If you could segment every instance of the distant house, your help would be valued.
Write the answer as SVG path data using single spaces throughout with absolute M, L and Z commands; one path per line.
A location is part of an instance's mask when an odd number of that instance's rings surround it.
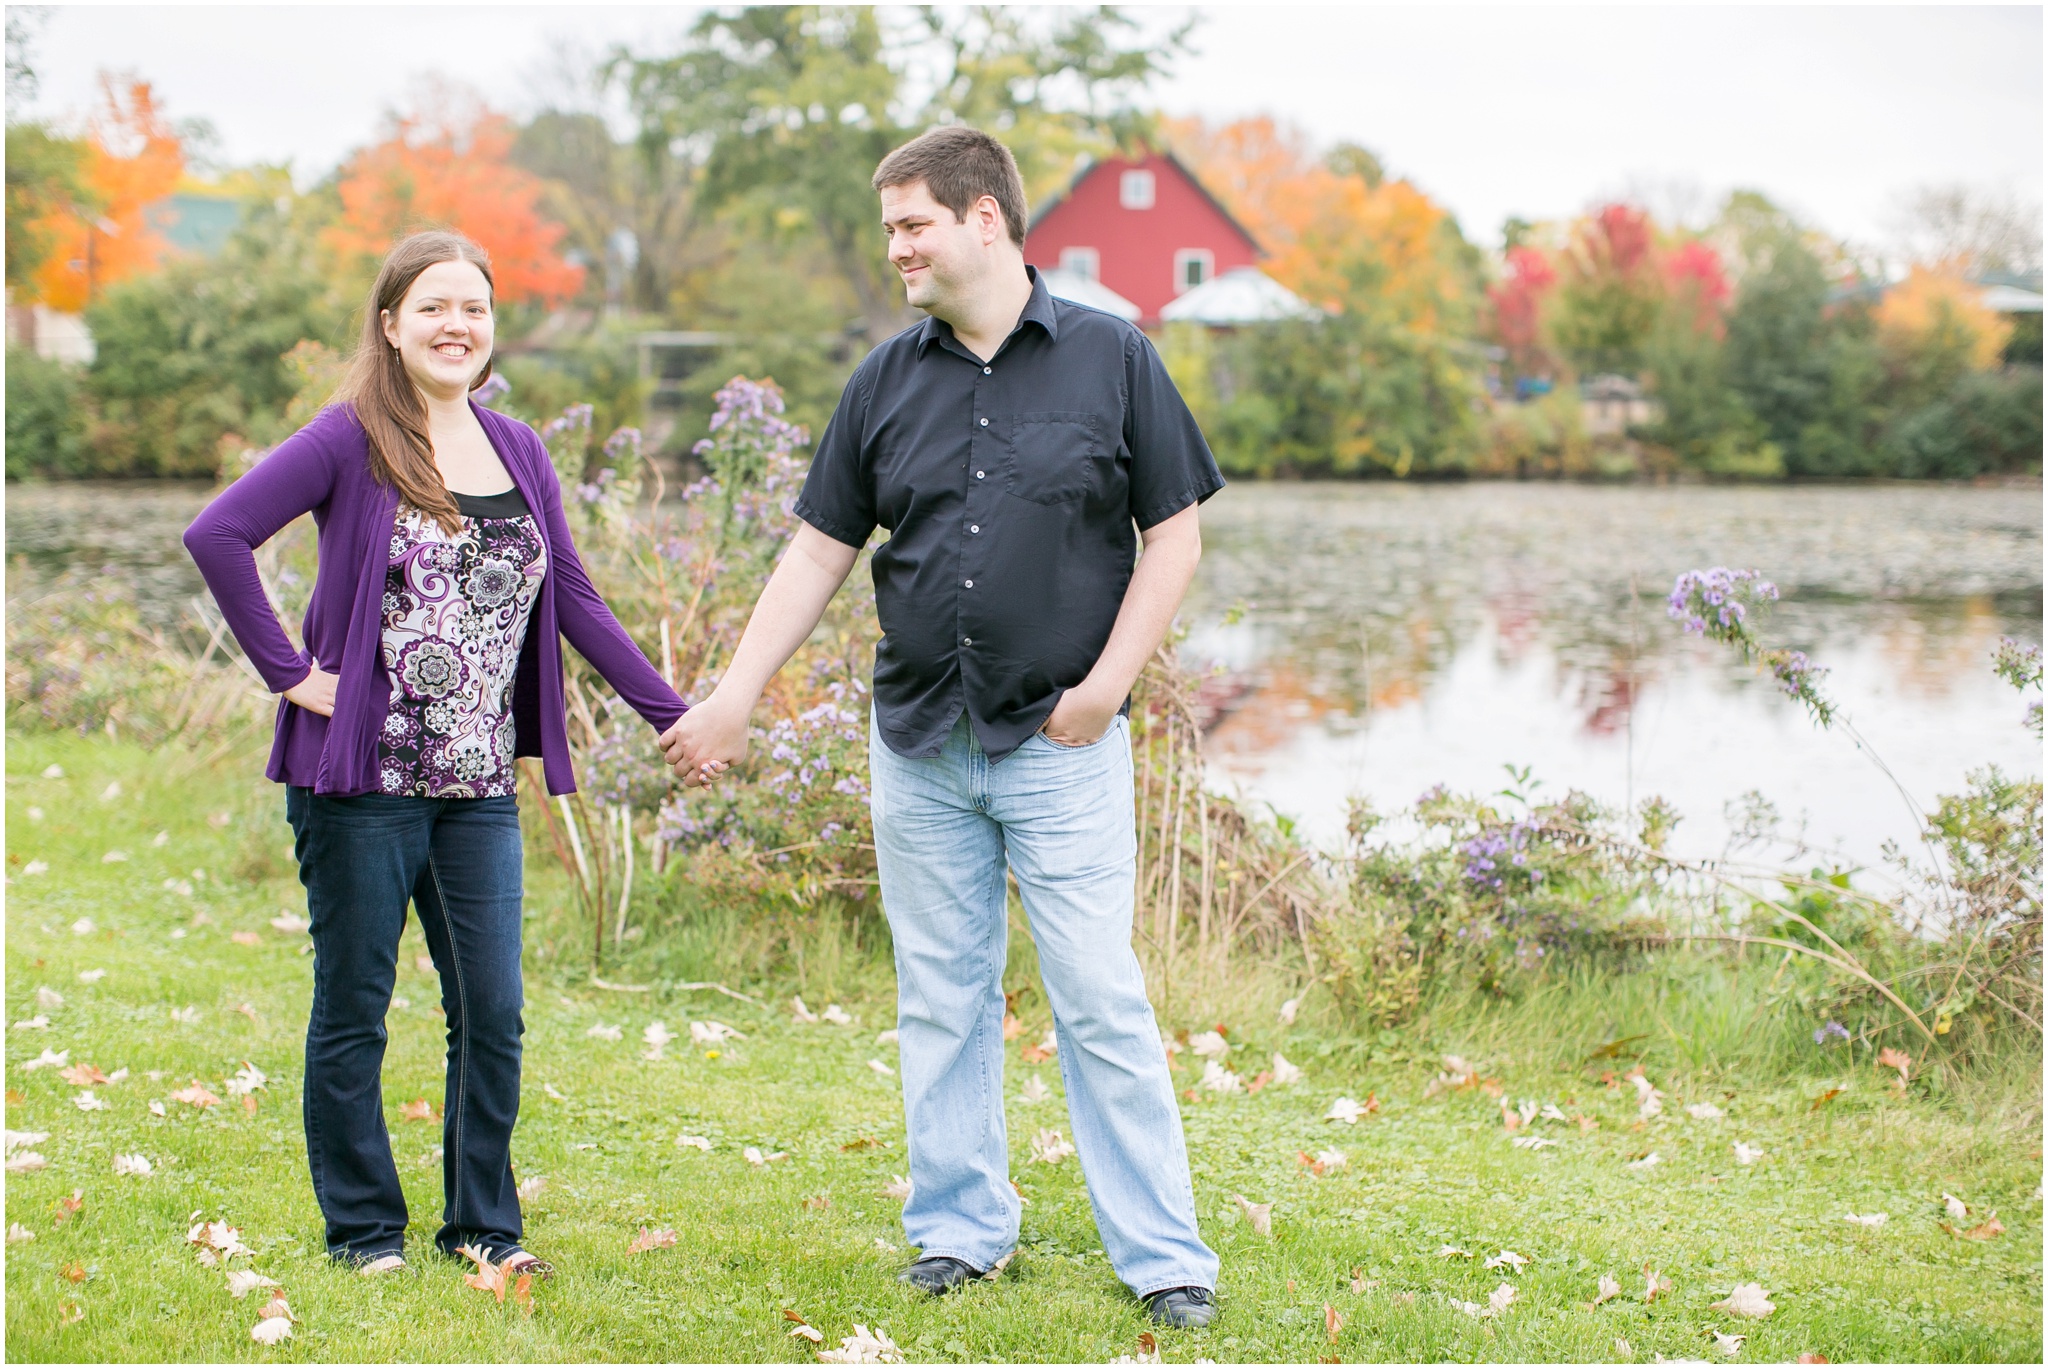
M 1026 261 L 1042 270 L 1057 270 L 1095 282 L 1137 309 L 1137 320 L 1144 328 L 1158 325 L 1168 304 L 1229 272 L 1255 268 L 1262 253 L 1259 244 L 1172 154 L 1155 152 L 1136 160 L 1111 158 L 1086 166 L 1063 193 L 1042 206 L 1032 221 L 1026 245 Z

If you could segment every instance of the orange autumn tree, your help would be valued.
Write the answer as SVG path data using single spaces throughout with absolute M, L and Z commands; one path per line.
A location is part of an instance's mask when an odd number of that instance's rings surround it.
M 61 312 L 78 312 L 110 284 L 156 267 L 167 243 L 147 222 L 145 210 L 174 191 L 183 175 L 184 157 L 180 140 L 164 117 L 148 82 L 101 77 L 101 105 L 90 121 L 79 179 L 86 203 L 48 205 L 38 218 L 34 232 L 51 247 L 31 283 L 36 301 Z
M 466 234 L 490 255 L 499 300 L 556 304 L 573 297 L 582 286 L 585 271 L 556 250 L 567 230 L 540 214 L 544 182 L 509 162 L 514 135 L 509 121 L 487 109 L 395 116 L 390 137 L 355 154 L 343 168 L 338 188 L 341 205 L 340 219 L 323 234 L 323 243 L 353 265 L 373 268 L 399 236 L 425 228 L 447 228 Z
M 1268 253 L 1262 269 L 1302 297 L 1332 312 L 1365 310 L 1385 316 L 1426 337 L 1460 335 L 1471 328 L 1474 279 L 1461 262 L 1456 228 L 1446 211 L 1406 179 L 1385 179 L 1368 157 L 1351 148 L 1347 166 L 1316 157 L 1306 136 L 1298 129 L 1262 115 L 1214 127 L 1196 118 L 1169 122 L 1167 134 L 1175 151 L 1255 236 Z

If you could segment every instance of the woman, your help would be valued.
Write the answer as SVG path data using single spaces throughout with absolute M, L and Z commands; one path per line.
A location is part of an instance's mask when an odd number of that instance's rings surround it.
M 407 1212 L 383 1116 L 380 1075 L 397 950 L 408 900 L 416 907 L 442 986 L 448 1045 L 443 1141 L 444 1221 L 435 1242 L 446 1253 L 466 1244 L 541 1277 L 552 1270 L 526 1250 L 508 1147 L 520 1098 L 522 846 L 516 807 L 514 756 L 539 755 L 550 794 L 572 792 L 559 641 L 564 636 L 657 732 L 674 724 L 686 707 L 620 627 L 578 562 L 547 450 L 532 428 L 478 406 L 469 396 L 491 373 L 494 286 L 486 254 L 461 235 L 430 231 L 400 241 L 385 261 L 372 290 L 359 347 L 336 401 L 214 500 L 183 539 L 249 659 L 281 700 L 268 777 L 283 782 L 316 953 L 303 1094 L 310 1169 L 331 1255 L 375 1274 L 401 1268 Z M 253 550 L 307 511 L 319 527 L 319 570 L 304 625 L 305 654 L 293 649 L 259 581 Z

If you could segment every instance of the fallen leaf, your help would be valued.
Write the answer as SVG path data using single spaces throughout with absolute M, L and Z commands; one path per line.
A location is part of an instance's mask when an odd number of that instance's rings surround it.
M 113 1172 L 118 1176 L 148 1177 L 153 1174 L 153 1165 L 144 1155 L 137 1154 L 115 1154 L 112 1163 Z
M 1767 1291 L 1758 1283 L 1744 1283 L 1735 1286 L 1728 1298 L 1709 1304 L 1709 1308 L 1726 1312 L 1731 1315 L 1755 1318 L 1768 1317 L 1775 1309 L 1775 1304 L 1769 1300 Z
M 1325 1303 L 1325 1323 L 1327 1339 L 1332 1344 L 1337 1343 L 1343 1324 L 1343 1319 L 1331 1303 Z
M 1007 1042 L 1021 1037 L 1026 1030 L 1020 1019 L 1014 1014 L 1006 1014 L 1003 1020 L 1002 1029 L 1003 1039 Z
M 1602 1274 L 1599 1279 L 1596 1297 L 1588 1307 L 1588 1311 L 1597 1308 L 1605 1302 L 1620 1297 L 1622 1293 L 1622 1288 L 1619 1282 L 1610 1275 Z
M 599 1023 L 588 1028 L 585 1034 L 587 1038 L 611 1041 L 620 1041 L 623 1036 L 623 1030 L 620 1026 L 603 1023 Z
M 108 1078 L 99 1068 L 88 1063 L 81 1063 L 64 1069 L 59 1072 L 59 1077 L 72 1086 L 81 1088 L 107 1082 Z
M 1800 1352 L 1794 1363 L 1803 1364 L 1828 1364 L 1832 1362 L 1818 1352 Z
M 840 1026 L 850 1026 L 854 1024 L 854 1020 L 843 1008 L 836 1004 L 829 1004 L 818 1014 L 822 1020 Z
M 892 1028 L 879 1032 L 875 1039 L 877 1045 L 900 1045 L 900 1030 Z
M 42 1154 L 34 1151 L 21 1151 L 10 1155 L 5 1159 L 4 1170 L 10 1173 L 21 1173 L 37 1171 L 47 1167 L 48 1161 Z
M 801 1337 L 815 1343 L 822 1343 L 824 1338 L 822 1333 L 807 1324 L 800 1324 L 791 1328 L 788 1334 L 792 1337 Z
M 67 1281 L 76 1284 L 83 1283 L 89 1276 L 88 1271 L 80 1264 L 73 1262 L 62 1267 L 59 1272 Z
M 1244 1083 L 1240 1076 L 1223 1065 L 1221 1059 L 1211 1058 L 1206 1063 L 1204 1073 L 1197 1087 L 1213 1093 L 1239 1093 L 1244 1091 Z
M 653 1249 L 674 1247 L 677 1243 L 677 1235 L 672 1229 L 662 1228 L 651 1230 L 642 1227 L 639 1235 L 629 1244 L 628 1254 L 641 1254 Z
M 1984 1222 L 1967 1230 L 1958 1230 L 1945 1221 L 1939 1224 L 1948 1233 L 1963 1239 L 1982 1241 L 1992 1239 L 2004 1233 L 2005 1228 L 1993 1211 Z
M 287 913 L 269 919 L 269 924 L 278 931 L 291 936 L 307 932 L 310 928 L 310 922 L 303 917 Z
M 116 849 L 105 852 L 101 858 L 103 864 L 125 863 L 130 859 L 125 851 Z
M 231 933 L 230 940 L 235 943 L 248 946 L 261 945 L 261 938 L 257 933 L 245 930 Z
M 218 1105 L 222 1100 L 195 1079 L 187 1088 L 174 1091 L 168 1095 L 172 1101 L 184 1103 L 203 1110 L 208 1107 Z
M 543 1176 L 532 1176 L 520 1182 L 515 1189 L 516 1196 L 522 1202 L 530 1202 L 545 1189 L 548 1180 Z
M 1964 1220 L 1968 1213 L 1968 1207 L 1961 1199 L 1944 1191 L 1940 1196 L 1950 1218 L 1956 1221 Z
M 236 1299 L 242 1299 L 249 1293 L 261 1288 L 278 1288 L 277 1282 L 253 1270 L 237 1270 L 226 1273 L 226 1290 Z
M 1766 1153 L 1763 1148 L 1752 1146 L 1744 1142 L 1736 1142 L 1732 1148 L 1739 1165 L 1748 1166 Z
M 1034 1074 L 1032 1078 L 1026 1082 L 1020 1092 L 1020 1102 L 1032 1104 L 1044 1101 L 1051 1096 L 1050 1091 L 1040 1076 Z
M 1272 1203 L 1255 1204 L 1240 1194 L 1234 1194 L 1233 1197 L 1244 1217 L 1257 1235 L 1270 1238 L 1272 1234 L 1271 1217 Z
M 1518 1269 L 1530 1263 L 1529 1259 L 1511 1250 L 1504 1249 L 1485 1261 L 1484 1267 L 1490 1269 L 1505 1267 Z
M 1726 1114 L 1722 1109 L 1712 1103 L 1697 1103 L 1686 1106 L 1686 1113 L 1696 1120 L 1711 1120 L 1723 1118 Z
M 1895 1048 L 1887 1047 L 1880 1051 L 1876 1061 L 1877 1066 L 1896 1070 L 1898 1074 L 1897 1087 L 1904 1089 L 1908 1082 L 1911 1064 L 1911 1056 Z
M 167 1113 L 165 1106 L 161 1100 L 152 1100 L 148 1105 L 148 1110 L 154 1115 L 158 1117 L 165 1117 Z
M 1627 1163 L 1626 1167 L 1635 1170 L 1641 1171 L 1653 1168 L 1661 1163 L 1661 1156 L 1655 1151 L 1651 1151 L 1640 1158 Z
M 1883 1225 L 1888 1219 L 1888 1214 L 1883 1212 L 1862 1215 L 1854 1214 L 1846 1214 L 1844 1220 L 1850 1223 L 1869 1228 L 1875 1228 Z
M 251 1330 L 251 1339 L 264 1345 L 274 1345 L 292 1336 L 292 1324 L 288 1319 L 277 1317 L 260 1320 Z
M 1555 1140 L 1535 1135 L 1511 1137 L 1511 1144 L 1517 1148 L 1534 1150 L 1546 1147 L 1552 1147 L 1558 1144 Z
M 1503 1282 L 1489 1296 L 1489 1310 L 1496 1317 L 1517 1299 L 1517 1290 L 1510 1284 Z
M 1440 1246 L 1436 1256 L 1442 1258 L 1473 1258 L 1471 1252 L 1446 1243 Z
M 1468 1316 L 1476 1319 L 1489 1317 L 1493 1314 L 1490 1307 L 1474 1302 L 1453 1299 L 1447 1299 L 1450 1306 Z
M 643 1054 L 643 1058 L 650 1060 L 658 1060 L 663 1058 L 666 1045 L 676 1039 L 662 1021 L 655 1021 L 643 1030 L 643 1040 L 648 1048 Z
M 184 1008 L 171 1010 L 170 1015 L 172 1020 L 181 1025 L 189 1025 L 198 1022 L 199 1013 L 196 1006 L 188 1006 Z
M 798 1021 L 807 1024 L 816 1024 L 819 1020 L 816 1014 L 807 1007 L 801 997 L 794 997 L 792 1001 L 793 1013 Z
M 802 1205 L 805 1209 L 822 1211 L 830 1209 L 831 1203 L 828 1196 L 821 1194 L 808 1197 L 802 1201 Z
M 906 1176 L 895 1175 L 881 1191 L 883 1195 L 906 1203 L 912 1195 L 912 1183 Z
M 1548 1120 L 1552 1120 L 1562 1123 L 1571 1120 L 1553 1103 L 1546 1103 L 1541 1110 L 1541 1116 Z
M 1288 1061 L 1282 1054 L 1276 1051 L 1272 1059 L 1272 1082 L 1275 1086 L 1284 1087 L 1297 1083 L 1304 1077 L 1301 1068 Z
M 903 1363 L 901 1351 L 881 1327 L 871 1334 L 865 1325 L 856 1324 L 853 1335 L 842 1338 L 840 1349 L 819 1351 L 817 1357 L 822 1362 L 845 1363 Z
M 1332 1104 L 1322 1119 L 1328 1121 L 1338 1121 L 1348 1125 L 1355 1125 L 1360 1118 L 1367 1115 L 1376 1109 L 1362 1104 L 1347 1096 L 1340 1096 Z
M 6 1243 L 10 1245 L 35 1240 L 35 1233 L 20 1223 L 16 1222 L 9 1224 L 6 1235 Z
M 1809 1110 L 1816 1111 L 1829 1102 L 1840 1095 L 1843 1091 L 1840 1087 L 1826 1089 L 1812 1101 Z
M 1198 1057 L 1219 1059 L 1229 1052 L 1230 1044 L 1222 1034 L 1211 1029 L 1194 1036 L 1190 1039 L 1189 1048 Z
M 58 1052 L 45 1048 L 37 1058 L 23 1063 L 20 1067 L 22 1072 L 32 1072 L 42 1068 L 55 1067 L 61 1068 L 69 1064 L 69 1050 Z
M 248 1096 L 258 1089 L 267 1089 L 267 1076 L 262 1070 L 245 1060 L 232 1078 L 227 1081 L 225 1086 L 228 1093 L 233 1096 Z
M 1031 1142 L 1030 1160 L 1037 1163 L 1056 1164 L 1077 1154 L 1075 1147 L 1065 1139 L 1061 1131 L 1057 1129 L 1044 1129 L 1035 1134 Z
M 565 1096 L 553 1084 L 543 1082 L 543 1091 L 547 1097 L 556 1101 L 567 1101 Z
M 401 1120 L 405 1122 L 425 1121 L 430 1122 L 437 1120 L 435 1106 L 423 1098 L 418 1098 L 403 1105 L 401 1112 Z
M 1674 1285 L 1662 1276 L 1661 1272 L 1644 1265 L 1645 1285 L 1641 1300 L 1646 1304 L 1653 1303 L 1659 1295 L 1673 1291 Z
M 1713 1332 L 1717 1348 L 1725 1357 L 1733 1358 L 1739 1355 L 1747 1336 L 1739 1333 L 1727 1333 L 1717 1331 Z
M 881 1075 L 893 1077 L 896 1072 L 893 1068 L 878 1059 L 871 1059 L 867 1062 L 868 1068 Z
M 694 1148 L 707 1153 L 713 1148 L 713 1143 L 708 1137 L 686 1133 L 677 1135 L 676 1144 L 679 1148 Z
M 1634 1359 L 1634 1352 L 1629 1342 L 1624 1338 L 1616 1338 L 1614 1342 L 1615 1357 L 1617 1361 L 1629 1361 Z
M 1593 1117 L 1582 1115 L 1577 1115 L 1572 1119 L 1583 1133 L 1589 1134 L 1599 1129 L 1599 1122 Z
M 746 1035 L 721 1022 L 713 1020 L 704 1022 L 693 1022 L 689 1025 L 692 1043 L 702 1046 L 715 1046 L 734 1039 L 744 1040 Z

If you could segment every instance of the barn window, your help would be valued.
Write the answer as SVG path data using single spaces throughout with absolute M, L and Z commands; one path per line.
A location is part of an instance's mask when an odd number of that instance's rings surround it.
M 1178 250 L 1174 257 L 1174 288 L 1177 295 L 1202 285 L 1214 276 L 1214 253 L 1207 249 L 1191 248 Z
M 1092 247 L 1067 247 L 1060 250 L 1059 269 L 1093 280 L 1100 280 L 1099 250 Z
M 1143 210 L 1152 208 L 1155 204 L 1156 186 L 1154 174 L 1149 170 L 1125 170 L 1120 177 L 1120 203 L 1124 209 Z

